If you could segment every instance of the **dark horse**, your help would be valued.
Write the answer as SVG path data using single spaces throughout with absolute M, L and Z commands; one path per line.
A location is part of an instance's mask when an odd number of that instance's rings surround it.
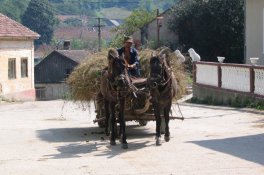
M 115 127 L 116 125 L 117 116 L 120 124 L 120 128 L 119 133 L 121 142 L 124 149 L 128 148 L 126 137 L 126 133 L 125 128 L 126 126 L 124 116 L 125 100 L 125 96 L 127 95 L 129 84 L 125 68 L 125 63 L 123 59 L 119 58 L 117 51 L 114 49 L 110 49 L 108 53 L 108 70 L 104 71 L 103 75 L 101 79 L 100 91 L 102 95 L 104 100 L 105 114 L 105 125 L 106 123 L 105 130 L 106 134 L 109 135 L 108 127 L 109 123 L 109 119 L 111 115 L 111 126 L 110 145 L 116 145 L 115 138 L 116 140 L 117 131 Z
M 164 49 L 157 55 L 152 54 L 152 56 L 150 60 L 150 71 L 149 82 L 151 98 L 151 101 L 153 105 L 156 122 L 156 145 L 161 145 L 160 136 L 161 138 L 161 113 L 163 113 L 165 120 L 165 140 L 167 143 L 170 139 L 169 124 L 169 114 L 171 107 L 172 103 L 172 99 L 175 97 L 177 88 L 177 83 L 174 75 L 170 67 L 170 62 L 169 64 L 168 55 L 165 53 L 168 53 L 168 49 Z

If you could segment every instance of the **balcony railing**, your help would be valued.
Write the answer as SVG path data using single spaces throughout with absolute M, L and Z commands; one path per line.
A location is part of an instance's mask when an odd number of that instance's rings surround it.
M 232 91 L 244 93 L 249 93 L 252 95 L 260 96 L 264 97 L 264 66 L 257 66 L 242 64 L 228 64 L 224 63 L 202 62 L 195 62 L 193 70 L 194 78 L 194 83 L 198 85 L 208 86 L 216 88 L 219 88 Z

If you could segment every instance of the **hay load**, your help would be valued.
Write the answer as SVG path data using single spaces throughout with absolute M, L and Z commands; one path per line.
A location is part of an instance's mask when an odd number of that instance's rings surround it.
M 91 55 L 78 66 L 74 70 L 70 75 L 67 81 L 70 87 L 71 91 L 71 95 L 74 101 L 88 101 L 93 100 L 100 87 L 100 79 L 102 70 L 106 68 L 107 64 L 107 60 L 108 50 L 104 50 L 103 52 L 96 53 Z M 179 86 L 177 98 L 180 98 L 184 94 L 185 90 L 186 77 L 184 72 L 184 68 L 182 64 L 178 60 L 175 54 L 168 49 L 167 55 L 169 58 L 172 69 L 176 77 Z M 149 68 L 149 61 L 153 52 L 159 52 L 160 50 L 159 48 L 157 51 L 149 49 L 144 49 L 139 54 L 141 66 L 141 77 L 147 77 L 150 71 Z
M 74 101 L 89 101 L 93 99 L 96 93 L 100 87 L 100 79 L 102 70 L 107 67 L 107 56 L 108 52 L 107 51 L 103 51 L 103 52 L 96 53 L 91 55 L 83 61 L 80 65 L 76 67 L 67 80 L 68 85 L 69 84 L 71 91 L 71 95 Z

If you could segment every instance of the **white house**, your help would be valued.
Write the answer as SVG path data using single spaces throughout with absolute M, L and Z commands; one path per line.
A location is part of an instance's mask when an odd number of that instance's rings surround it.
M 39 39 L 40 35 L 32 31 L 21 24 L 15 21 L 0 13 L 0 96 L 4 97 L 11 98 L 18 100 L 35 100 L 34 75 L 34 39 Z
M 171 9 L 169 9 L 165 11 L 162 13 L 158 15 L 160 16 L 154 19 L 144 26 L 141 30 L 137 30 L 137 31 L 133 33 L 133 38 L 135 42 L 136 46 L 138 43 L 139 45 L 143 44 L 144 45 L 148 43 L 146 42 L 156 42 L 156 44 L 164 45 L 172 47 L 176 47 L 174 46 L 178 45 L 178 35 L 171 31 L 168 26 L 168 22 L 170 17 Z
M 245 17 L 246 22 L 245 29 L 245 37 L 246 35 L 245 41 L 245 45 L 246 55 L 245 62 L 249 64 L 250 64 L 250 59 L 251 57 L 255 57 L 259 58 L 258 65 L 264 65 L 264 0 L 245 0 L 245 8 L 246 6 Z

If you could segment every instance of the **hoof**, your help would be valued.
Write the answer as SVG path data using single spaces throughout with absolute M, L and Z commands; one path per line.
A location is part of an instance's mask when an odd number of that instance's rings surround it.
M 119 135 L 118 138 L 119 138 L 119 142 L 122 143 L 122 135 Z
M 168 142 L 170 141 L 170 136 L 164 136 L 165 141 Z
M 111 140 L 110 143 L 110 145 L 113 145 L 111 146 L 115 145 L 116 145 L 116 144 L 115 140 Z
M 127 143 L 123 143 L 122 146 L 123 149 L 128 149 L 128 144 Z
M 156 137 L 156 146 L 160 146 L 161 144 L 161 142 L 160 137 Z

